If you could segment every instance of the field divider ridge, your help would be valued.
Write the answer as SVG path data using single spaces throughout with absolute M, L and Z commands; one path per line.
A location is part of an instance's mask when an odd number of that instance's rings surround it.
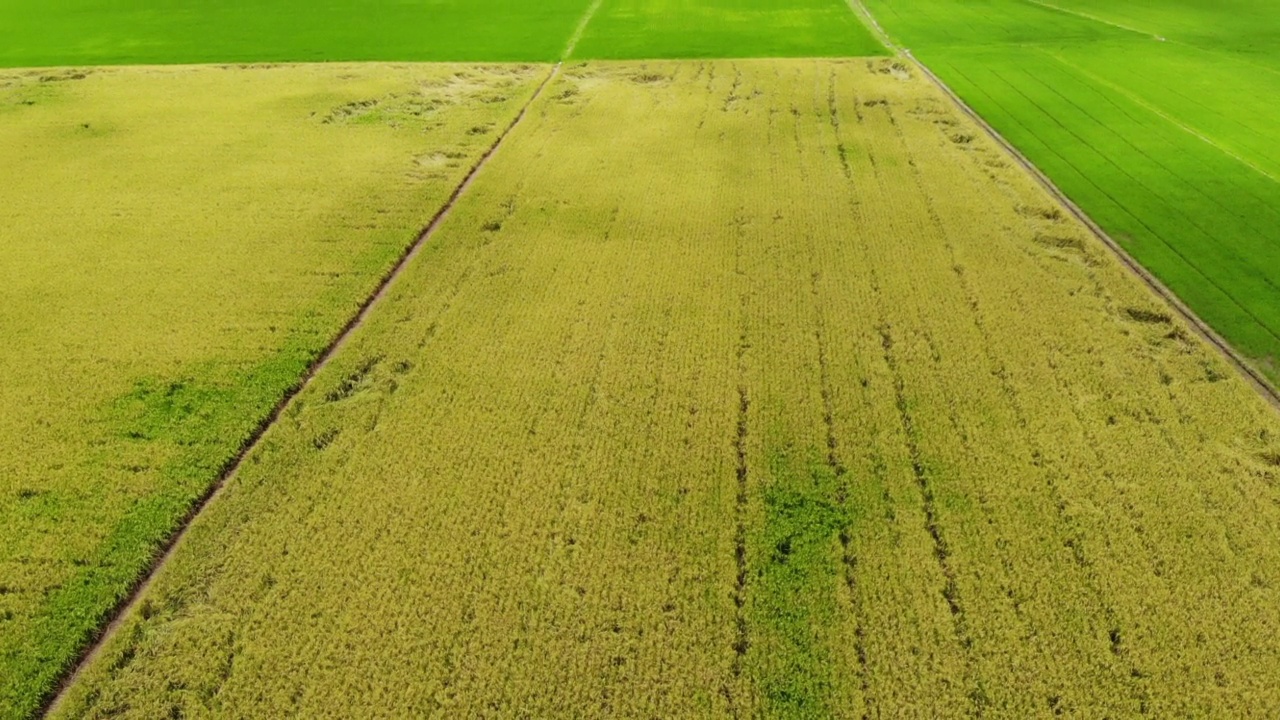
M 1171 307 L 1203 341 L 1218 350 L 1221 356 L 1272 406 L 1280 411 L 1280 393 L 1270 380 L 1145 267 L 1132 256 L 1028 158 L 973 109 L 938 76 L 906 48 L 896 46 L 883 28 L 860 0 L 845 0 L 851 10 L 863 20 L 881 42 L 888 48 L 906 58 L 1019 165 L 1057 202 L 1088 229 L 1120 262 L 1128 270 Z
M 860 0 L 846 0 L 847 6 L 864 24 L 872 33 L 879 42 L 892 52 L 897 53 L 905 52 L 895 45 L 889 35 Z
M 138 576 L 133 587 L 107 615 L 107 620 L 95 638 L 84 647 L 76 660 L 64 670 L 58 683 L 48 694 L 38 713 L 38 717 L 47 717 L 61 705 L 68 690 L 98 656 L 151 586 L 158 574 L 173 556 L 195 520 L 219 495 L 247 458 L 296 398 L 334 358 L 424 246 L 434 235 L 484 167 L 559 73 L 564 61 L 557 61 L 539 83 L 512 120 L 475 162 L 434 215 L 381 278 L 372 291 L 296 382 L 280 399 L 223 467 L 212 484 L 194 503 L 179 523 L 177 529 L 159 549 L 148 568 Z

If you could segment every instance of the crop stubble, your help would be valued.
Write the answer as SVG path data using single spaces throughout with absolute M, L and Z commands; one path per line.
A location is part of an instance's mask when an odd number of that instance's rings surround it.
M 890 60 L 595 64 L 566 68 L 416 260 L 197 522 L 144 599 L 68 696 L 65 715 L 262 714 L 494 714 L 998 716 L 1261 713 L 1274 702 L 1276 587 L 1280 427 L 1271 410 L 925 80 Z

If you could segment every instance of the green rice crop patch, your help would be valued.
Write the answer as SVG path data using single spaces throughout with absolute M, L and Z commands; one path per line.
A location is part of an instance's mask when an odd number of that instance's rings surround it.
M 0 67 L 84 66 L 88 65 L 366 61 L 549 62 L 563 58 L 571 49 L 574 58 L 604 58 L 858 56 L 884 52 L 842 0 L 436 0 L 408 2 L 338 0 L 319 4 L 292 0 L 210 3 L 199 0 L 174 0 L 161 6 L 143 0 L 103 3 L 86 0 L 71 0 L 51 5 L 37 0 L 14 0 L 0 7 Z

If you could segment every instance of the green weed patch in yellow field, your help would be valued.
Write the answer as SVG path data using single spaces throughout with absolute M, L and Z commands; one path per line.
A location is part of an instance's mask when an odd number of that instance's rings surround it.
M 0 416 L 0 718 L 30 713 L 194 502 L 345 322 L 530 95 L 545 67 L 335 66 L 14 71 L 0 76 Z
M 201 517 L 146 596 L 65 699 L 65 717 L 322 716 L 998 717 L 1259 714 L 1276 705 L 1277 602 L 1280 424 L 1270 408 L 930 84 L 893 60 L 587 64 L 568 68 L 532 108 L 423 252 Z

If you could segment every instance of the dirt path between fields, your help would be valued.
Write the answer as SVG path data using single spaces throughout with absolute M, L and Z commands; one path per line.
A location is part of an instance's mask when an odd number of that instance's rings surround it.
M 250 453 L 298 395 L 331 360 L 341 349 L 424 246 L 434 235 L 484 167 L 558 74 L 563 62 L 557 62 L 540 82 L 515 117 L 474 164 L 437 212 L 382 278 L 370 294 L 293 387 L 284 395 L 223 469 L 205 494 L 199 498 L 147 570 L 138 578 L 132 590 L 108 615 L 109 619 L 98 636 L 82 652 L 77 660 L 64 674 L 43 705 L 39 716 L 47 717 L 60 707 L 68 690 L 83 672 L 98 656 L 151 586 L 155 578 L 174 555 L 192 524 L 209 504 L 215 501 Z
M 964 101 L 931 70 L 914 56 L 909 49 L 898 47 L 860 0 L 845 0 L 850 8 L 888 49 L 907 59 L 995 142 L 1067 211 L 1090 230 L 1128 270 L 1168 304 L 1202 340 L 1218 350 L 1225 360 L 1272 406 L 1280 411 L 1280 393 L 1267 377 L 1201 318 L 1173 292 L 1132 256 L 1063 192 L 1056 184 Z

